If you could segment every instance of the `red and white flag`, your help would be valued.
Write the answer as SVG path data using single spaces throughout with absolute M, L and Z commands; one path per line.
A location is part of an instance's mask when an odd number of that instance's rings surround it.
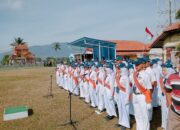
M 154 36 L 148 28 L 147 26 L 145 29 L 145 31 L 148 37 L 148 39 L 152 39 Z

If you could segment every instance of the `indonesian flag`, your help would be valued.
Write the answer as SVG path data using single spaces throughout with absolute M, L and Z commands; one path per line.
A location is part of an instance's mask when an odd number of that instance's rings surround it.
M 145 29 L 145 31 L 148 37 L 148 39 L 152 39 L 154 35 L 152 34 L 148 28 L 147 26 Z

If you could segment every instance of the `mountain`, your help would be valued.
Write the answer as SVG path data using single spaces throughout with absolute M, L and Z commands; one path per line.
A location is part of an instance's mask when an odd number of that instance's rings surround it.
M 34 53 L 36 57 L 44 58 L 49 57 L 57 57 L 58 55 L 59 59 L 61 57 L 68 57 L 71 53 L 75 54 L 73 53 L 79 53 L 84 51 L 84 49 L 80 49 L 79 47 L 76 47 L 68 45 L 68 43 L 62 43 L 60 44 L 61 50 L 59 51 L 58 49 L 57 53 L 52 47 L 53 47 L 53 44 L 44 45 L 36 46 L 30 46 L 29 49 L 31 53 L 32 51 L 33 55 Z M 2 59 L 5 54 L 11 54 L 11 52 L 10 51 L 6 51 L 8 52 L 0 53 L 0 60 Z

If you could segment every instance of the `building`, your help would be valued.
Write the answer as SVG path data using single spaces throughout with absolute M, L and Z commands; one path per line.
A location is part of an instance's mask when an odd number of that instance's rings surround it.
M 161 50 L 161 54 L 164 61 L 167 61 L 165 60 L 170 59 L 174 65 L 179 64 L 179 56 L 178 59 L 175 55 L 175 53 L 179 50 L 176 50 L 176 46 L 180 46 L 180 22 L 175 22 L 177 23 L 174 23 L 166 27 L 163 31 L 152 43 L 150 47 L 151 48 L 150 52 L 151 52 L 156 49 L 157 51 L 157 49 Z M 153 55 L 153 53 L 149 53 L 152 55 Z
M 27 44 L 16 44 L 13 46 L 13 49 L 12 53 L 10 57 L 10 63 L 26 64 L 26 63 L 33 64 L 35 63 L 35 55 L 30 52 L 28 47 Z
M 91 57 L 95 60 L 100 61 L 103 59 L 110 60 L 112 60 L 116 58 L 116 44 L 113 42 L 103 40 L 95 39 L 86 37 L 82 37 L 84 38 L 81 38 L 77 40 L 70 43 L 69 44 L 73 46 L 75 46 L 87 48 L 92 48 L 93 52 L 93 57 Z
M 76 61 L 80 61 L 78 60 L 83 61 L 89 61 L 93 59 L 93 52 L 92 48 L 86 48 L 85 51 L 84 49 L 82 53 L 77 53 L 73 54 L 75 58 Z
M 125 58 L 128 58 L 135 59 L 140 56 L 145 55 L 147 55 L 149 51 L 149 45 L 147 45 L 141 42 L 137 41 L 121 40 L 110 40 L 110 41 L 115 43 L 116 45 L 116 56 L 121 56 Z
M 87 54 L 85 53 L 81 53 L 75 54 L 76 60 L 77 58 L 84 61 L 84 59 L 90 60 L 91 59 L 97 60 L 101 61 L 102 59 L 105 60 L 113 60 L 117 57 L 115 56 L 121 56 L 125 58 L 129 58 L 134 59 L 138 57 L 143 55 L 147 55 L 149 52 L 149 44 L 147 45 L 141 42 L 136 41 L 120 40 L 101 40 L 84 37 L 82 38 L 70 43 L 70 45 L 82 47 L 84 47 L 92 50 L 93 53 L 89 55 L 89 59 L 85 58 L 84 54 Z

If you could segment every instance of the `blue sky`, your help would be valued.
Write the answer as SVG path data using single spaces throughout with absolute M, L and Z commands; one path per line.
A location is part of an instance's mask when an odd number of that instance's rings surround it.
M 21 37 L 27 42 L 29 46 L 36 45 L 42 45 L 47 44 L 58 41 L 61 42 L 70 42 L 85 36 L 95 38 L 109 40 L 117 39 L 122 40 L 136 40 L 144 42 L 152 42 L 147 40 L 144 29 L 147 25 L 152 32 L 155 36 L 159 30 L 157 27 L 158 23 L 162 24 L 165 20 L 165 15 L 157 15 L 158 7 L 163 9 L 164 5 L 164 0 L 159 0 L 161 7 L 157 5 L 157 0 L 0 0 L 0 52 L 10 50 L 9 44 L 12 43 L 15 37 Z M 175 8 L 180 8 L 180 0 L 175 0 Z

